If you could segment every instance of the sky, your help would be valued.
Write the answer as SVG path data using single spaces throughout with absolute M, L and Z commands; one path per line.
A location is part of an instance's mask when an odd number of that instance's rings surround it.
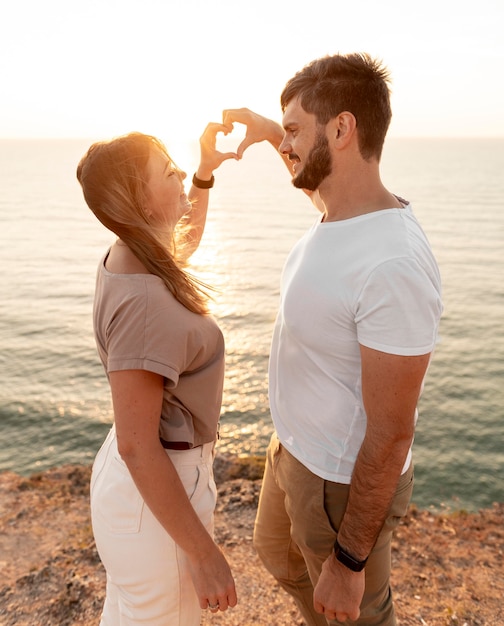
M 245 106 L 280 122 L 279 96 L 286 81 L 311 60 L 329 54 L 363 51 L 381 59 L 391 72 L 393 117 L 389 137 L 504 137 L 504 1 L 484 0 L 468 3 L 458 0 L 423 0 L 417 3 L 395 0 L 249 0 L 3 0 L 0 21 L 0 137 L 82 137 L 103 139 L 134 130 L 155 134 L 167 142 L 197 139 L 208 121 L 220 121 L 223 109 Z

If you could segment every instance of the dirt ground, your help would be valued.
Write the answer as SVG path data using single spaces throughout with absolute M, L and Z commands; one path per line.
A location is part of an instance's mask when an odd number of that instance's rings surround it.
M 97 626 L 104 595 L 104 572 L 96 552 L 90 525 L 88 502 L 89 467 L 65 466 L 26 478 L 8 472 L 0 474 L 0 626 Z M 393 545 L 393 585 L 397 615 L 401 626 L 504 626 L 504 502 L 490 509 L 471 514 L 460 512 L 437 514 L 412 507 L 396 533 Z M 203 615 L 201 624 L 224 626 L 303 626 L 304 622 L 292 601 L 261 566 L 252 546 L 252 532 L 262 474 L 260 463 L 223 460 L 215 469 L 220 495 L 216 515 L 216 537 L 231 564 L 237 585 L 239 605 L 224 613 Z

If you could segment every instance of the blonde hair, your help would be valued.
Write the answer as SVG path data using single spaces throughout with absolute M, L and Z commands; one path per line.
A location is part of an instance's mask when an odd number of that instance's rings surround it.
M 102 224 L 117 235 L 131 250 L 149 272 L 159 277 L 177 300 L 189 310 L 198 314 L 208 314 L 208 287 L 184 270 L 181 251 L 186 240 L 187 230 L 182 221 L 170 236 L 152 222 L 144 210 L 146 205 L 147 163 L 154 149 L 169 157 L 166 147 L 160 140 L 150 135 L 135 132 L 111 140 L 93 143 L 77 166 L 77 178 L 82 188 L 87 205 Z

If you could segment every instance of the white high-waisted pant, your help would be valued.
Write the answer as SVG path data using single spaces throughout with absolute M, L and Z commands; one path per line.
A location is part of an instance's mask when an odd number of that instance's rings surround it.
M 200 626 L 201 611 L 188 569 L 186 556 L 153 515 L 143 500 L 118 452 L 115 431 L 112 427 L 94 462 L 91 480 L 91 511 L 93 530 L 97 548 L 107 574 L 106 596 L 100 626 Z M 216 500 L 216 489 L 212 470 L 214 443 L 209 443 L 190 450 L 166 450 L 178 473 L 194 508 L 208 531 L 213 535 L 213 519 Z

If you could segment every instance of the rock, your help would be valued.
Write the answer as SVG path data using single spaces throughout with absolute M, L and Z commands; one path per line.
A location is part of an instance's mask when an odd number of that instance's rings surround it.
M 0 473 L 0 626 L 92 626 L 97 624 L 104 596 L 105 575 L 95 548 L 89 516 L 88 489 L 91 467 L 63 466 L 25 478 L 9 472 Z M 457 512 L 437 514 L 412 507 L 398 528 L 393 541 L 392 562 L 393 568 L 392 581 L 398 617 L 402 626 L 446 626 L 504 626 L 502 599 L 504 592 L 504 504 L 496 504 L 491 508 L 475 513 Z M 303 622 L 293 602 L 262 567 L 252 546 L 252 534 L 264 463 L 262 458 L 238 458 L 230 456 L 217 456 L 215 470 L 219 493 L 216 511 L 216 540 L 222 547 L 231 565 L 237 585 L 239 605 L 226 613 L 205 614 L 201 623 L 229 626 L 303 626 Z

